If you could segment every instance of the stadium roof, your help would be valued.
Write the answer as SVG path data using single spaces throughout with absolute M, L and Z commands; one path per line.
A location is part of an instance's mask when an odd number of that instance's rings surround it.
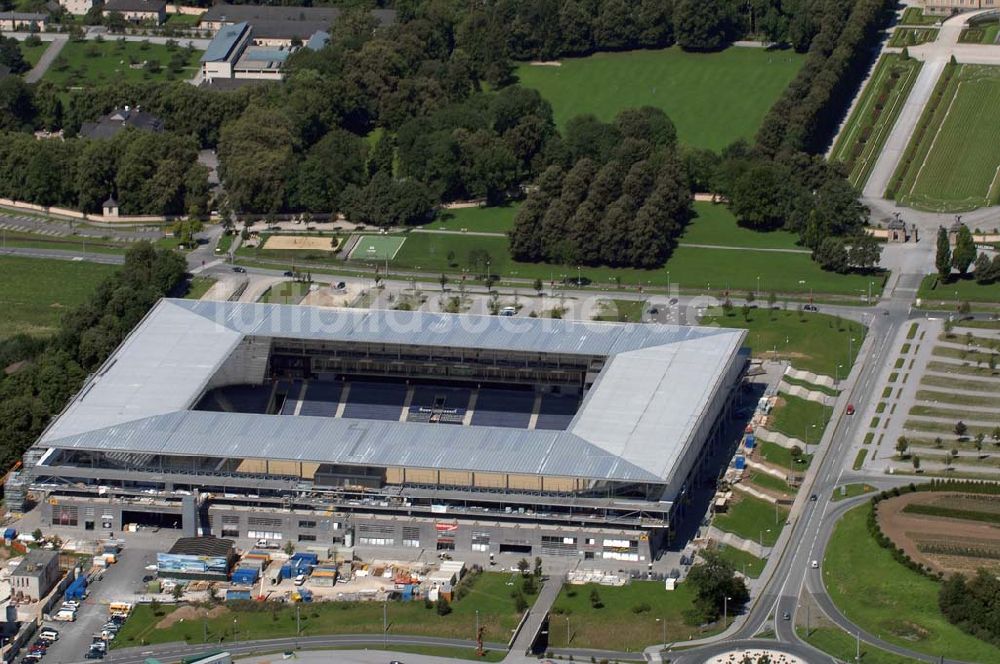
M 667 482 L 696 433 L 712 400 L 725 394 L 724 380 L 746 335 L 744 330 L 641 324 L 594 323 L 562 320 L 180 300 L 160 301 L 43 434 L 38 446 L 87 450 L 220 457 L 285 459 L 325 463 L 434 468 L 651 482 Z M 196 411 L 190 410 L 237 345 L 246 337 L 268 337 L 598 356 L 609 358 L 567 431 L 526 430 L 500 427 L 460 426 L 338 418 Z

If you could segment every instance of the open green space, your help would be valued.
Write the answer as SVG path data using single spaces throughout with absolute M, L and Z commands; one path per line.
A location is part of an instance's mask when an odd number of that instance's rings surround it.
M 947 346 L 937 346 L 932 349 L 932 354 L 936 356 L 957 359 L 974 364 L 980 364 L 987 365 L 991 355 L 1000 359 L 997 354 L 989 351 L 980 352 L 980 349 L 970 349 L 966 347 L 959 348 Z
M 126 245 L 108 240 L 98 239 L 87 240 L 79 236 L 54 236 L 20 231 L 0 230 L 0 248 L 23 248 L 46 249 L 80 252 L 81 253 L 124 254 L 127 249 Z
M 480 232 L 505 233 L 513 228 L 514 220 L 520 204 L 515 202 L 507 205 L 491 207 L 480 207 L 445 209 L 439 210 L 434 220 L 421 228 L 441 230 Z
M 952 307 L 961 302 L 996 304 L 1000 303 L 1000 281 L 992 284 L 980 284 L 970 277 L 966 278 L 953 277 L 945 283 L 941 281 L 939 275 L 926 275 L 921 282 L 918 292 L 922 307 L 945 306 Z
M 858 662 L 862 664 L 919 664 L 920 660 L 900 656 L 874 647 L 864 642 L 861 643 L 860 654 L 860 659 L 856 659 L 858 643 L 855 636 L 847 633 L 835 627 L 815 627 L 806 632 L 805 628 L 797 628 L 798 636 L 814 647 L 836 657 L 838 661 L 849 662 Z
M 424 635 L 474 640 L 477 609 L 486 642 L 507 642 L 521 617 L 510 594 L 522 583 L 518 574 L 483 573 L 471 581 L 469 592 L 463 599 L 451 602 L 452 613 L 441 617 L 434 608 L 426 608 L 423 601 L 387 603 L 390 634 Z M 179 641 L 198 643 L 207 643 L 229 642 L 234 636 L 234 625 L 239 639 L 253 638 L 262 639 L 296 636 L 296 610 L 292 605 L 239 602 L 227 604 L 229 610 L 214 618 L 179 621 L 166 628 L 156 625 L 176 607 L 165 606 L 158 608 L 162 615 L 156 616 L 148 604 L 138 605 L 113 643 L 115 648 Z M 325 602 L 303 605 L 300 610 L 302 636 L 332 634 L 382 634 L 383 602 Z
M 946 655 L 954 659 L 979 662 L 996 661 L 996 647 L 974 638 L 948 622 L 938 608 L 939 583 L 907 568 L 895 561 L 889 551 L 879 546 L 867 531 L 866 519 L 873 506 L 866 504 L 847 512 L 838 523 L 827 547 L 823 567 L 823 580 L 832 599 L 847 618 L 867 631 L 895 644 L 934 656 Z
M 938 361 L 931 361 L 927 366 L 929 371 L 947 374 L 971 376 L 983 378 L 989 378 L 995 375 L 993 370 L 990 370 L 988 366 L 980 365 L 962 365 L 948 362 Z
M 840 486 L 833 490 L 832 499 L 834 502 L 851 498 L 861 495 L 874 492 L 875 488 L 867 484 L 855 483 Z
M 275 304 L 299 304 L 309 291 L 310 283 L 295 281 L 285 281 L 271 286 L 261 297 L 259 301 L 264 303 Z
M 688 225 L 678 241 L 682 244 L 738 247 L 742 249 L 802 249 L 798 244 L 798 234 L 783 230 L 764 232 L 756 231 L 740 226 L 737 222 L 736 218 L 726 205 L 701 201 L 694 203 L 695 218 Z M 761 283 L 761 291 L 767 291 L 767 283 Z
M 831 396 L 837 396 L 840 390 L 822 385 L 818 385 L 786 375 L 781 378 L 782 380 L 790 385 L 800 386 L 812 391 L 816 391 Z
M 947 418 L 955 421 L 967 419 L 976 420 L 991 420 L 999 414 L 982 411 L 969 411 L 956 406 L 955 408 L 948 408 L 918 404 L 910 408 L 909 415 L 942 418 Z
M 1000 381 L 992 380 L 966 380 L 944 376 L 925 374 L 920 383 L 927 386 L 961 390 L 966 391 L 981 392 L 985 394 L 1000 392 Z M 965 403 L 968 397 L 976 398 L 975 395 L 961 395 L 943 392 L 929 392 L 926 396 L 939 395 L 935 398 L 941 401 L 958 404 Z M 918 398 L 923 399 L 922 391 L 918 393 Z M 990 378 L 984 374 L 983 378 Z
M 626 651 L 640 651 L 643 647 L 663 642 L 663 621 L 666 621 L 667 642 L 685 640 L 718 632 L 718 628 L 704 629 L 686 624 L 682 614 L 693 606 L 694 590 L 687 584 L 680 582 L 673 591 L 665 591 L 663 582 L 649 581 L 633 581 L 624 586 L 616 587 L 596 584 L 564 585 L 553 605 L 550 621 L 549 645 L 554 648 L 572 647 L 579 648 Z M 597 591 L 601 606 L 597 608 L 591 598 L 592 591 Z
M 765 546 L 773 546 L 776 541 L 787 518 L 788 510 L 778 505 L 746 495 L 739 495 L 730 505 L 726 512 L 716 514 L 712 523 L 717 529 L 732 533 L 744 539 L 757 542 Z
M 783 494 L 792 495 L 797 491 L 789 486 L 786 481 L 768 473 L 755 471 L 749 477 L 748 482 L 759 488 L 764 489 Z
M 219 238 L 216 245 L 215 251 L 220 254 L 225 254 L 229 252 L 236 237 L 234 234 L 227 233 L 223 233 Z
M 60 88 L 89 87 L 112 82 L 120 83 L 191 78 L 196 71 L 202 52 L 177 46 L 172 50 L 168 46 L 143 42 L 101 41 L 69 41 L 42 78 Z M 174 71 L 170 65 L 176 54 L 179 71 Z
M 48 335 L 56 330 L 61 317 L 67 309 L 80 305 L 90 297 L 100 282 L 116 270 L 116 266 L 84 262 L 0 256 L 0 274 L 4 274 L 3 287 L 0 291 L 0 308 L 4 313 L 0 325 L 0 338 L 22 333 L 37 335 Z
M 52 42 L 44 41 L 33 45 L 29 45 L 22 41 L 19 44 L 19 48 L 25 61 L 31 66 L 34 67 Z
M 563 60 L 560 66 L 535 66 L 527 64 L 518 67 L 516 74 L 523 86 L 537 89 L 552 104 L 557 124 L 562 128 L 573 115 L 592 114 L 608 122 L 622 109 L 644 106 L 661 107 L 677 126 L 679 140 L 684 144 L 718 150 L 740 138 L 752 140 L 766 113 L 795 76 L 805 57 L 790 51 L 773 51 L 756 48 L 730 48 L 718 53 L 687 53 L 677 47 L 667 49 L 595 54 L 588 57 Z
M 917 399 L 924 402 L 937 402 L 959 406 L 970 406 L 1000 409 L 1000 396 L 984 396 L 925 390 L 918 390 Z M 1000 380 L 991 384 L 986 382 L 986 386 L 991 388 L 995 391 L 1000 391 Z M 958 381 L 963 385 L 962 389 L 966 390 L 970 389 L 969 383 L 974 381 Z M 972 388 L 977 387 L 973 384 Z
M 162 27 L 168 28 L 181 29 L 196 27 L 200 21 L 201 14 L 191 14 L 169 13 Z
M 217 280 L 210 277 L 197 276 L 190 280 L 188 290 L 184 297 L 187 299 L 199 299 L 207 293 L 210 288 L 215 284 Z
M 595 320 L 617 322 L 637 322 L 642 320 L 642 316 L 645 306 L 645 302 L 641 300 L 630 300 L 612 299 L 598 301 Z
M 766 441 L 758 443 L 759 454 L 762 460 L 798 474 L 804 473 L 811 463 L 812 455 L 803 453 L 796 458 L 793 457 L 789 449 L 772 442 Z
M 899 27 L 893 33 L 889 43 L 890 47 L 898 48 L 911 47 L 934 41 L 938 38 L 938 28 L 904 27 Z
M 822 313 L 761 309 L 754 309 L 747 319 L 738 311 L 701 317 L 699 322 L 703 325 L 717 325 L 721 327 L 748 329 L 748 334 L 745 343 L 757 357 L 770 357 L 775 356 L 789 359 L 795 368 L 835 377 L 845 377 L 855 360 L 866 331 L 862 324 Z
M 773 409 L 769 428 L 801 440 L 808 444 L 814 445 L 819 443 L 831 414 L 832 409 L 820 403 L 787 394 L 782 392 L 779 398 L 785 402 Z
M 767 561 L 736 547 L 730 546 L 720 546 L 716 550 L 722 559 L 730 563 L 735 570 L 750 578 L 758 578 Z
M 905 506 L 903 511 L 907 513 L 919 514 L 964 520 L 979 521 L 994 524 L 1000 524 L 1000 514 L 990 510 L 982 511 L 971 509 L 963 509 L 931 504 L 912 503 Z
M 869 176 L 895 123 L 922 65 L 921 61 L 910 58 L 905 60 L 898 54 L 885 54 L 878 62 L 872 75 L 844 128 L 838 137 L 831 155 L 832 159 L 844 162 L 848 170 L 851 183 L 859 188 L 863 187 Z
M 957 67 L 944 86 L 943 94 L 937 103 L 929 103 L 920 124 L 927 122 L 925 131 L 916 130 L 893 179 L 902 178 L 899 188 L 893 192 L 897 203 L 925 210 L 940 212 L 959 212 L 996 204 L 1000 199 L 1000 126 L 995 120 L 993 109 L 1000 107 L 1000 67 L 966 64 Z
M 406 241 L 407 237 L 396 235 L 362 235 L 351 252 L 350 257 L 355 260 L 376 261 L 392 261 Z
M 914 25 L 918 26 L 927 25 L 934 25 L 942 18 L 931 15 L 924 15 L 922 7 L 909 7 L 905 9 L 900 21 L 900 25 Z
M 970 27 L 963 30 L 959 37 L 959 43 L 984 44 L 990 45 L 998 43 L 998 37 L 1000 37 L 1000 20 L 993 18 L 980 21 L 970 20 Z

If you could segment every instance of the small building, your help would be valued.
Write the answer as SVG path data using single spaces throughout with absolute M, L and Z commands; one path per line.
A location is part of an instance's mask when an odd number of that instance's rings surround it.
M 59 5 L 64 8 L 67 13 L 80 16 L 85 15 L 97 4 L 97 0 L 59 0 Z
M 203 14 L 199 24 L 201 28 L 211 30 L 220 30 L 224 27 L 241 23 L 248 23 L 253 27 L 255 46 L 290 46 L 297 41 L 303 44 L 317 32 L 327 32 L 343 13 L 341 9 L 334 7 L 312 7 L 257 5 L 246 4 L 236 5 L 223 3 L 215 5 Z M 380 26 L 392 25 L 396 20 L 396 12 L 392 10 L 372 10 L 371 15 Z
M 126 21 L 137 23 L 147 23 L 162 24 L 166 19 L 166 0 L 109 0 L 104 5 L 102 14 L 106 18 L 115 13 L 121 14 Z
M 206 536 L 202 537 L 184 537 L 177 540 L 168 552 L 157 553 L 157 572 L 160 577 L 165 578 L 222 581 L 228 580 L 230 570 L 236 558 L 235 546 L 232 540 Z
M 890 242 L 897 242 L 904 243 L 909 240 L 908 229 L 907 223 L 898 217 L 895 217 L 887 222 L 887 228 L 888 232 L 887 239 Z
M 0 12 L 0 31 L 43 31 L 47 28 L 48 15 L 43 13 L 21 12 L 7 11 L 9 12 Z
M 959 13 L 1000 7 L 1000 0 L 923 0 L 917 4 L 922 4 L 926 14 L 947 17 Z
M 132 108 L 126 104 L 121 110 L 117 108 L 109 114 L 101 118 L 96 122 L 86 122 L 82 124 L 80 131 L 80 137 L 98 140 L 103 140 L 112 138 L 127 127 L 131 127 L 143 131 L 149 131 L 158 133 L 164 131 L 164 123 L 160 118 L 142 110 L 138 107 Z
M 12 594 L 36 601 L 48 594 L 59 578 L 60 574 L 58 559 L 58 552 L 32 548 L 12 573 L 10 581 Z
M 119 217 L 119 207 L 117 202 L 112 195 L 102 204 L 102 211 L 104 216 L 109 217 Z
M 292 39 L 258 39 L 258 27 L 247 22 L 241 22 L 220 28 L 201 59 L 203 80 L 208 83 L 221 80 L 282 80 L 283 68 L 287 58 L 301 47 L 292 45 Z M 323 47 L 329 40 L 329 35 L 322 31 L 316 31 L 307 40 L 305 48 Z
M 956 221 L 949 227 L 947 232 L 949 241 L 952 246 L 956 245 L 959 232 L 965 225 L 960 220 L 956 218 Z

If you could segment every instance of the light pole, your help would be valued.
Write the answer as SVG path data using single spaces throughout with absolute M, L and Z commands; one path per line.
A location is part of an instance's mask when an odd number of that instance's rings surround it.
M 475 614 L 475 639 L 479 639 L 479 611 L 480 610 L 476 609 Z
M 728 626 L 728 602 L 731 598 L 724 595 L 724 631 Z
M 235 618 L 233 619 L 234 639 L 234 646 L 238 646 L 238 630 L 237 619 Z
M 669 297 L 670 291 L 670 272 L 668 269 L 667 274 L 667 293 Z
M 578 288 L 582 287 L 582 285 L 581 266 L 577 266 L 578 276 Z
M 666 622 L 665 618 L 657 618 L 655 622 L 662 623 L 662 637 L 663 649 L 666 649 L 667 640 L 666 631 Z
M 568 615 L 567 614 L 566 621 L 566 643 L 568 647 L 571 639 L 570 634 L 570 619 Z
M 387 600 L 385 600 L 383 604 L 383 638 L 384 648 L 387 648 L 387 632 L 388 628 L 387 621 Z

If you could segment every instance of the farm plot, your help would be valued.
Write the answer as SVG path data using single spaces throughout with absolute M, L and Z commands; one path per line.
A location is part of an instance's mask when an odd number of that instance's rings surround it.
M 278 235 L 270 235 L 265 239 L 264 248 L 268 250 L 309 250 L 335 252 L 340 248 L 340 239 L 336 237 L 322 236 Z
M 1000 123 L 996 122 L 995 109 L 1000 107 L 1000 67 L 961 64 L 951 76 L 944 88 L 943 95 L 929 102 L 934 105 L 924 131 L 917 131 L 897 173 L 899 188 L 893 192 L 898 203 L 920 209 L 941 212 L 959 212 L 996 204 L 1000 198 Z

